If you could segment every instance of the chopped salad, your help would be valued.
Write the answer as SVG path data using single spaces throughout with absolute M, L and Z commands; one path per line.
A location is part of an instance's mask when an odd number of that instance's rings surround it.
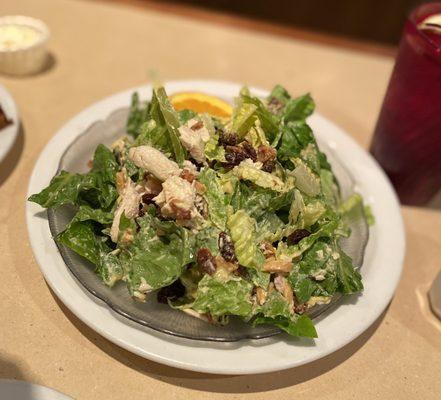
M 162 86 L 154 88 L 151 101 L 141 103 L 137 93 L 133 94 L 125 135 L 110 146 L 99 145 L 94 153 L 90 171 L 85 174 L 62 171 L 39 193 L 28 199 L 48 209 L 70 204 L 78 209 L 65 230 L 55 239 L 95 265 L 97 275 L 110 287 L 121 281 L 125 283 L 132 297 L 141 303 L 149 296 L 156 296 L 158 301 L 214 324 L 227 324 L 229 316 L 236 316 L 252 324 L 273 324 L 293 336 L 318 337 L 308 312 L 314 305 L 329 303 L 334 295 L 359 293 L 363 288 L 361 277 L 350 258 L 340 247 L 339 238 L 350 235 L 346 220 L 354 206 L 362 201 L 358 193 L 342 201 L 339 185 L 325 154 L 321 152 L 306 119 L 314 110 L 314 103 L 309 94 L 294 98 L 282 86 L 276 86 L 267 98 L 261 99 L 252 95 L 245 87 L 236 98 L 231 117 L 219 117 L 186 109 L 176 111 Z

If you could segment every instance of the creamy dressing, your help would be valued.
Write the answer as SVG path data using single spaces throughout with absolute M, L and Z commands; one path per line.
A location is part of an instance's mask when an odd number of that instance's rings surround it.
M 31 46 L 36 43 L 41 36 L 41 32 L 34 28 L 29 26 L 17 24 L 5 24 L 0 26 L 0 51 L 15 50 L 25 48 Z

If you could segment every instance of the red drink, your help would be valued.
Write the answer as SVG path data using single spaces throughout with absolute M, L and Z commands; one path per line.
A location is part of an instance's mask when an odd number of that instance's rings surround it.
M 406 23 L 397 58 L 374 134 L 371 151 L 384 169 L 393 183 L 402 203 L 413 205 L 427 205 L 441 189 L 441 33 L 419 28 L 419 24 L 430 15 L 441 14 L 441 3 L 428 3 L 414 10 Z

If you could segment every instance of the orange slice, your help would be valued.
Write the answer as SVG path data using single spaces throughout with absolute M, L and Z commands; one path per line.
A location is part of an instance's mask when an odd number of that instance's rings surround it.
M 219 98 L 202 93 L 193 92 L 176 93 L 170 97 L 171 102 L 176 110 L 190 109 L 191 110 L 198 113 L 207 113 L 214 116 L 223 118 L 230 117 L 232 113 L 232 109 L 231 105 Z

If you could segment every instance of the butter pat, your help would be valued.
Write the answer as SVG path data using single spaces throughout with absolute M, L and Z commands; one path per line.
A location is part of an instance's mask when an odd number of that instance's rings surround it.
M 41 21 L 33 18 L 22 16 L 6 16 L 0 18 L 0 72 L 12 75 L 23 75 L 35 73 L 41 70 L 47 61 L 47 55 L 46 46 L 49 36 L 49 31 L 46 25 Z

